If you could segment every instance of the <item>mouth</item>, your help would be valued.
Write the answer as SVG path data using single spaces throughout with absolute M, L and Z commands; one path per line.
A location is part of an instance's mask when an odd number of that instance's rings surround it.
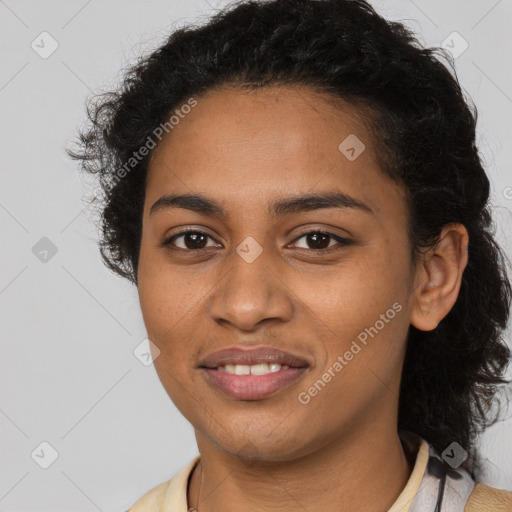
M 290 368 L 290 365 L 282 365 L 278 363 L 261 363 L 257 364 L 250 365 L 238 364 L 228 364 L 214 368 L 214 369 L 234 375 L 266 375 L 270 373 L 273 373 Z
M 202 360 L 199 367 L 207 378 L 208 383 L 228 397 L 238 400 L 261 400 L 269 397 L 289 387 L 298 381 L 310 366 L 306 359 L 274 348 L 265 346 L 246 348 L 238 346 L 211 354 Z

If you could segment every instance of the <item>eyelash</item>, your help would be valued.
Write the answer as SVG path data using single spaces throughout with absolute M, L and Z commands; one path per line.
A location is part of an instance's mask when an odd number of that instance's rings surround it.
M 338 235 L 326 231 L 318 230 L 313 230 L 303 233 L 291 242 L 295 242 L 311 234 L 317 234 L 329 236 L 338 242 L 340 246 L 336 247 L 336 246 L 323 249 L 306 249 L 302 248 L 301 250 L 311 253 L 329 253 L 338 250 L 353 243 L 351 240 L 343 238 Z M 202 231 L 194 229 L 187 229 L 173 235 L 165 240 L 162 245 L 166 247 L 170 246 L 172 242 L 181 236 L 191 233 L 202 235 L 204 235 L 213 240 L 213 237 Z M 173 250 L 185 251 L 191 253 L 204 250 L 208 248 L 192 249 L 175 248 L 174 246 Z

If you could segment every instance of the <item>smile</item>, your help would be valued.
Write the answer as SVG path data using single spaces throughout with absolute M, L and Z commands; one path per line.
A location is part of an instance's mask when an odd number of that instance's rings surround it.
M 266 364 L 268 363 L 260 363 L 262 364 L 247 365 L 235 364 L 237 365 L 229 364 L 224 366 L 220 366 L 216 369 L 230 374 L 241 375 L 265 375 L 269 373 L 274 373 L 280 371 L 281 369 L 285 370 L 289 368 L 289 366 L 276 363 Z
M 215 368 L 203 368 L 202 370 L 206 375 L 208 383 L 216 389 L 225 395 L 236 400 L 260 400 L 268 398 L 289 387 L 298 381 L 307 369 L 306 367 L 297 368 L 275 364 L 259 364 L 257 365 L 227 365 L 223 367 Z

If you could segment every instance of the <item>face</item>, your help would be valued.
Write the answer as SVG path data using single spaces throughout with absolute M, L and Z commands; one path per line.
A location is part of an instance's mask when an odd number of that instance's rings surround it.
M 205 93 L 153 151 L 148 171 L 137 287 L 148 337 L 161 351 L 154 364 L 162 383 L 173 402 L 194 427 L 198 439 L 225 453 L 245 456 L 252 452 L 269 460 L 292 460 L 365 429 L 396 428 L 399 381 L 410 320 L 410 292 L 414 277 L 407 234 L 406 192 L 380 171 L 370 136 L 352 106 L 335 107 L 307 88 L 279 86 L 250 92 L 227 88 Z M 241 349 L 226 358 L 215 357 L 215 352 L 234 347 Z M 247 370 L 247 365 L 221 366 L 254 361 L 260 364 Z M 169 196 L 200 195 L 187 201 Z M 331 199 L 302 200 L 310 196 L 327 196 Z M 279 360 L 283 366 L 261 366 Z M 263 347 L 263 351 L 248 356 L 249 351 Z

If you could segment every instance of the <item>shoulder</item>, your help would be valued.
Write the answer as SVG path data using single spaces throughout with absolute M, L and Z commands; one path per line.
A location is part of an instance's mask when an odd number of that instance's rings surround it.
M 170 483 L 170 480 L 169 480 L 156 486 L 149 491 L 136 502 L 127 512 L 136 512 L 159 511 L 163 505 L 166 493 Z
M 438 510 L 449 512 L 512 512 L 512 492 L 492 487 L 475 481 L 470 473 L 462 467 L 455 468 L 446 462 L 431 445 L 421 438 L 409 433 L 403 437 L 408 442 L 421 441 L 420 449 L 417 453 L 415 470 L 418 466 L 422 473 L 421 482 L 415 482 L 416 495 L 409 493 L 408 496 L 414 496 L 411 508 L 405 509 L 409 512 L 423 512 L 427 510 Z M 426 451 L 428 447 L 428 462 L 426 462 Z
M 189 477 L 201 457 L 197 456 L 183 467 L 170 479 L 154 487 L 138 500 L 127 512 L 158 512 L 180 510 L 178 511 L 187 510 L 187 487 Z
M 476 483 L 474 488 L 464 509 L 464 512 L 510 512 L 512 509 L 512 492 L 505 490 L 494 488 L 481 483 Z

